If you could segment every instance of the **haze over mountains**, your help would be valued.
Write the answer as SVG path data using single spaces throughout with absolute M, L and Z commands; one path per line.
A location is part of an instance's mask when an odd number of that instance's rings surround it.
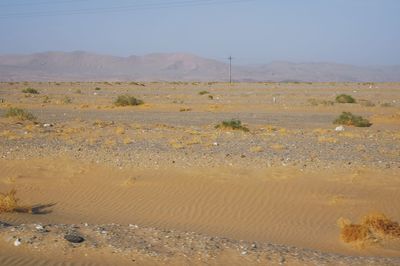
M 138 56 L 121 57 L 78 51 L 74 52 L 49 52 L 26 55 L 0 55 L 0 81 L 127 81 L 131 80 L 144 81 L 228 81 L 228 63 L 200 57 L 195 55 L 180 53 L 165 54 L 161 53 Z M 400 66 L 365 67 L 331 63 L 305 63 L 273 62 L 268 64 L 255 66 L 233 66 L 233 80 L 238 81 L 298 81 L 331 82 L 391 82 L 400 81 Z

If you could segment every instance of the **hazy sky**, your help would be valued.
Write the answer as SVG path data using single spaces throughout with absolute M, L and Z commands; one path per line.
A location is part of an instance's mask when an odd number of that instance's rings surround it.
M 400 0 L 259 0 L 247 1 L 207 0 L 199 1 L 181 0 L 149 1 L 119 0 L 110 1 L 100 0 L 0 0 L 0 53 L 27 53 L 49 51 L 67 51 L 80 50 L 124 56 L 139 55 L 156 52 L 186 52 L 222 60 L 230 55 L 235 56 L 235 63 L 266 63 L 276 60 L 300 62 L 332 62 L 368 65 L 400 64 Z

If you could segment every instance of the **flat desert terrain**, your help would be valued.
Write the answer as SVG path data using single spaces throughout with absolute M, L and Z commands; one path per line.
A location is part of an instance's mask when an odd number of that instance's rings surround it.
M 170 82 L 7 82 L 0 85 L 0 265 L 400 265 L 400 117 L 400 83 L 262 83 Z M 368 119 L 371 125 L 367 127 L 333 124 L 343 111 Z M 140 105 L 120 106 L 115 103 L 120 95 L 133 96 L 142 101 Z M 338 103 L 335 98 L 341 94 L 351 95 L 356 103 Z

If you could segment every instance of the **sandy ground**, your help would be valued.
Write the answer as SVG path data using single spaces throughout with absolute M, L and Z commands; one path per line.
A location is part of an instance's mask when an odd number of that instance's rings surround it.
M 364 215 L 377 212 L 383 213 L 395 221 L 400 221 L 399 205 L 400 199 L 400 83 L 243 83 L 230 85 L 222 83 L 106 83 L 0 83 L 0 115 L 4 115 L 9 107 L 19 107 L 32 112 L 37 118 L 36 122 L 0 117 L 0 193 L 15 188 L 21 205 L 44 205 L 39 213 L 0 213 L 0 221 L 11 225 L 0 228 L 0 263 L 6 265 L 53 265 L 57 263 L 76 265 L 175 264 L 250 265 L 254 264 L 289 265 L 395 265 L 400 263 L 400 239 L 383 238 L 364 245 L 344 243 L 340 238 L 339 220 L 343 217 L 357 223 Z M 374 124 L 368 128 L 345 127 L 345 131 L 337 132 L 332 122 L 344 110 L 368 118 Z M 130 94 L 144 100 L 144 105 L 132 107 L 115 107 L 112 102 L 120 94 Z M 231 118 L 239 119 L 249 128 L 249 132 L 215 129 L 216 124 Z M 340 92 L 350 94 L 359 102 L 355 104 L 330 104 Z M 86 238 L 83 244 L 68 244 L 62 236 L 72 230 Z M 41 92 L 34 95 L 20 92 L 29 86 Z M 22 243 L 15 247 L 15 239 Z M 209 92 L 200 96 L 199 91 Z

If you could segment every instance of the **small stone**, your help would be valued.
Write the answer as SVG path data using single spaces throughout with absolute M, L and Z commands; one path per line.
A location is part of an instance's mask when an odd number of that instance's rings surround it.
M 45 228 L 41 225 L 39 224 L 35 226 L 36 230 L 40 231 L 44 229 Z
M 64 236 L 64 239 L 72 243 L 81 243 L 85 241 L 86 240 L 82 237 L 78 235 L 74 234 L 68 234 Z

